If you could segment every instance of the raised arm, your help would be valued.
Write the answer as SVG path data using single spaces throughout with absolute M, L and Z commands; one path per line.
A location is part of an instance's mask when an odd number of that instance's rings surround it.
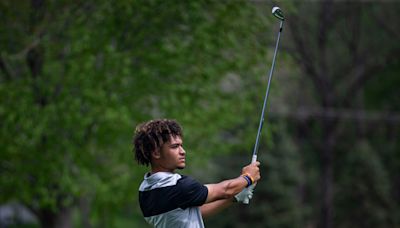
M 207 218 L 230 206 L 235 200 L 234 198 L 228 198 L 230 199 L 225 199 L 219 200 L 209 203 L 205 204 L 200 207 L 201 213 L 203 218 Z
M 213 184 L 207 184 L 206 186 L 208 189 L 208 195 L 205 204 L 201 206 L 201 210 L 203 217 L 206 217 L 213 214 L 230 205 L 233 200 L 233 197 L 244 189 L 249 183 L 243 175 L 246 175 L 250 177 L 254 183 L 261 179 L 259 169 L 260 162 L 255 162 L 243 168 L 242 171 L 242 175 L 233 179 L 226 180 L 219 183 Z

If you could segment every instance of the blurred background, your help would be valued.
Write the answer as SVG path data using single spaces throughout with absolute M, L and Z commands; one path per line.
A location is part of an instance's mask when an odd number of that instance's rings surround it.
M 206 227 L 400 227 L 400 60 L 399 3 L 395 1 L 288 1 L 280 2 L 256 0 L 251 1 L 103 0 L 37 0 L 23 1 L 1 0 L 0 9 L 0 227 L 148 227 L 142 217 L 137 199 L 138 187 L 148 168 L 137 165 L 132 152 L 132 139 L 134 128 L 138 123 L 155 118 L 174 118 L 183 125 L 188 168 L 181 174 L 190 175 L 204 183 L 216 182 L 239 175 L 243 166 L 250 162 L 269 71 L 280 22 L 271 15 L 271 8 L 277 4 L 282 8 L 286 18 L 276 64 L 259 154 L 262 176 L 250 205 L 236 205 L 205 221 Z

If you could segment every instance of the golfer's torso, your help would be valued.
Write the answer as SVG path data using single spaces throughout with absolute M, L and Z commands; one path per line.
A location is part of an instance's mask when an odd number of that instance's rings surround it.
M 205 228 L 202 220 L 201 213 L 199 207 L 192 207 L 184 210 L 179 208 L 159 215 L 149 217 L 145 217 L 145 219 L 148 223 L 153 225 L 154 227 L 161 228 L 172 228 L 170 227 L 179 228 Z
M 156 227 L 162 227 L 203 228 L 204 226 L 199 206 L 205 203 L 208 193 L 208 188 L 199 183 L 195 180 L 189 177 L 177 174 L 160 172 L 152 175 L 146 174 L 144 180 L 139 189 L 139 200 L 140 206 L 146 221 Z

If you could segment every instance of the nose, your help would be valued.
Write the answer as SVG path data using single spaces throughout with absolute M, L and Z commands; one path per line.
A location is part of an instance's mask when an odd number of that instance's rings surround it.
M 186 153 L 183 147 L 180 147 L 180 154 L 184 155 Z

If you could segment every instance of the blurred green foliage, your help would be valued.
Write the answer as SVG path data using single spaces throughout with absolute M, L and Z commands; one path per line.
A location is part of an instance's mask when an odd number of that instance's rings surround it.
M 190 166 L 185 172 L 205 182 L 214 182 L 237 175 L 241 167 L 248 162 L 255 138 L 259 114 L 277 30 L 276 20 L 268 13 L 273 3 L 258 1 L 178 1 L 174 0 L 68 1 L 41 0 L 21 1 L 0 1 L 0 145 L 0 203 L 17 202 L 29 208 L 39 219 L 42 227 L 59 227 L 63 223 L 75 227 L 146 227 L 137 200 L 137 189 L 147 168 L 136 165 L 133 157 L 131 141 L 136 124 L 152 118 L 175 118 L 183 125 L 188 159 Z M 320 142 L 324 129 L 317 120 L 297 120 L 274 115 L 263 130 L 260 160 L 262 164 L 263 181 L 258 184 L 251 206 L 238 205 L 205 222 L 208 227 L 316 227 L 319 219 L 320 187 L 320 155 L 314 144 Z M 398 128 L 382 122 L 354 126 L 340 121 L 339 126 L 343 129 L 335 149 L 335 224 L 341 227 L 394 227 L 400 224 L 398 191 L 399 145 L 395 138 L 399 132 Z M 296 61 L 297 53 L 293 46 L 293 34 L 284 30 L 282 49 L 278 56 L 278 76 L 294 75 L 294 78 L 273 79 L 273 106 L 283 101 L 293 105 L 300 100 L 315 106 L 322 99 Z M 365 86 L 355 106 L 399 112 L 399 92 L 397 88 L 399 65 L 394 61 L 378 71 L 380 77 L 372 77 Z M 347 22 L 343 19 L 337 21 L 338 31 L 329 36 L 331 51 L 327 55 L 332 72 L 326 71 L 326 79 L 340 73 L 351 60 L 351 42 L 340 44 L 340 38 L 348 38 L 357 33 L 346 33 Z M 366 28 L 361 35 L 366 38 L 359 46 L 365 48 L 381 46 L 382 62 L 391 50 L 397 50 L 396 40 L 381 32 L 374 19 L 366 14 L 360 18 Z M 319 64 L 318 47 L 318 18 L 310 15 L 311 26 L 300 31 L 300 35 L 311 37 L 305 45 L 314 55 L 314 64 Z M 283 7 L 289 15 L 303 15 L 305 10 L 311 15 L 319 15 L 319 5 L 284 2 Z M 343 83 L 334 88 L 341 97 Z M 372 64 L 378 60 L 374 59 L 364 64 Z M 382 9 L 391 8 L 383 4 Z
M 262 67 L 255 65 L 267 54 L 263 48 L 267 41 L 263 32 L 269 24 L 258 15 L 256 10 L 244 1 L 226 2 L 130 1 L 79 1 L 72 3 L 65 1 L 34 1 L 15 4 L 11 1 L 3 1 L 0 6 L 4 23 L 2 27 L 1 45 L 3 70 L 0 84 L 1 104 L 0 115 L 1 121 L 1 191 L 0 202 L 17 201 L 29 207 L 46 226 L 52 226 L 51 217 L 56 218 L 65 209 L 82 207 L 89 203 L 90 211 L 90 223 L 95 226 L 112 226 L 123 221 L 121 215 L 143 224 L 137 202 L 137 189 L 145 169 L 137 166 L 133 159 L 131 140 L 135 125 L 150 118 L 176 118 L 183 124 L 190 158 L 199 164 L 215 153 L 227 153 L 233 149 L 249 151 L 251 139 L 247 131 L 254 129 L 256 115 L 248 115 L 256 110 L 250 101 L 261 98 L 257 91 L 248 88 L 259 88 Z M 86 203 L 81 206 L 82 198 Z

